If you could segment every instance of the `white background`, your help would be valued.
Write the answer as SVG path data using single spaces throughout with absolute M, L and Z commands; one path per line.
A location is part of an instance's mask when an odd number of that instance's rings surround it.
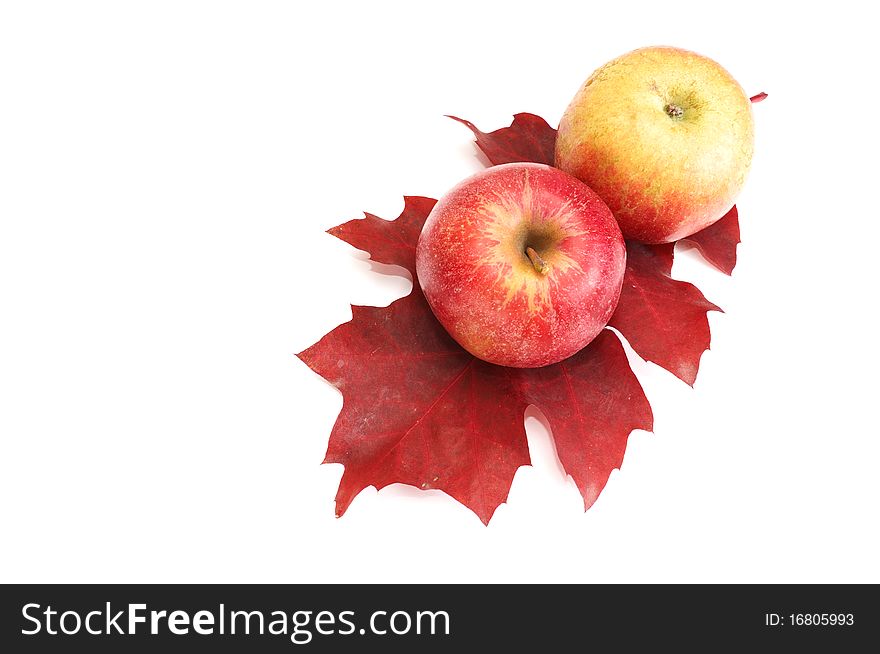
M 805 4 L 673 2 L 438 3 L 160 2 L 3 2 L 0 18 L 0 581 L 313 581 L 800 581 L 880 582 L 876 312 L 878 99 L 876 34 L 860 3 Z M 534 466 L 522 468 L 489 527 L 447 496 L 398 486 L 362 492 L 342 519 L 334 519 L 333 500 L 342 467 L 320 464 L 342 397 L 292 356 L 350 317 L 349 303 L 385 305 L 409 291 L 409 280 L 372 273 L 362 254 L 322 232 L 367 210 L 391 219 L 401 211 L 403 194 L 437 196 L 479 167 L 468 130 L 442 116 L 458 113 L 488 130 L 508 124 L 513 113 L 531 110 L 555 125 L 570 98 L 595 66 L 635 46 L 674 44 L 713 56 L 751 92 L 768 91 L 770 98 L 756 108 L 757 138 L 754 168 L 739 202 L 743 240 L 732 279 L 710 269 L 691 251 L 679 255 L 674 274 L 697 285 L 728 313 L 710 315 L 713 339 L 693 391 L 664 371 L 630 356 L 656 412 L 655 434 L 633 433 L 624 463 L 586 515 L 574 484 L 562 474 L 546 431 L 534 417 L 526 421 Z

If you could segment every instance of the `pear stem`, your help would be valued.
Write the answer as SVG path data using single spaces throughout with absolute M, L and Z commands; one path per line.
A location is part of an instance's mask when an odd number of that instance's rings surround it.
M 546 275 L 549 271 L 550 265 L 531 247 L 526 247 L 525 254 L 527 255 L 535 269 L 539 274 Z

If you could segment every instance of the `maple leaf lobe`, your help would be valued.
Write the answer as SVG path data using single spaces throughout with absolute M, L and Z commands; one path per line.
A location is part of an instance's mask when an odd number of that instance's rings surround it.
M 633 349 L 644 359 L 661 366 L 692 387 L 698 372 L 700 359 L 704 351 L 709 349 L 711 338 L 707 315 L 708 311 L 723 311 L 707 300 L 693 284 L 673 279 L 671 275 L 675 244 L 651 245 L 627 241 L 627 266 L 618 306 L 609 323 L 625 337 Z
M 342 515 L 359 492 L 370 485 L 380 489 L 395 482 L 442 490 L 472 510 L 486 524 L 500 504 L 505 502 L 516 470 L 530 461 L 522 416 L 526 405 L 516 401 L 515 389 L 502 368 L 479 361 L 458 346 L 435 319 L 416 284 L 413 293 L 384 308 L 354 307 L 353 320 L 340 326 L 298 356 L 311 368 L 344 392 L 343 407 L 332 430 L 324 463 L 341 463 L 345 468 L 337 495 L 337 515 Z M 346 366 L 337 366 L 340 355 L 346 358 Z
M 573 356 L 552 366 L 518 371 L 521 391 L 525 400 L 541 409 L 549 422 L 558 457 L 565 470 L 574 480 L 583 498 L 585 510 L 590 508 L 606 485 L 612 471 L 621 465 L 629 435 L 636 429 L 651 431 L 653 427 L 653 413 L 642 388 L 630 367 L 619 338 L 606 328 L 585 348 Z
M 711 264 L 726 274 L 731 275 L 736 264 L 737 246 L 740 242 L 740 233 L 737 209 L 735 205 L 727 214 L 713 224 L 690 236 L 683 238 L 680 242 L 692 245 L 697 248 L 703 258 Z
M 473 132 L 478 147 L 493 165 L 518 162 L 529 162 L 553 165 L 555 154 L 555 144 L 557 131 L 538 116 L 528 113 L 517 113 L 510 126 L 487 133 L 481 131 L 470 121 L 454 116 L 447 116 L 465 125 Z
M 360 250 L 367 251 L 373 261 L 386 264 L 402 266 L 415 275 L 415 248 L 424 223 L 431 210 L 436 203 L 435 199 L 419 196 L 404 196 L 404 210 L 396 220 L 388 221 L 369 213 L 362 219 L 354 219 L 326 231 Z

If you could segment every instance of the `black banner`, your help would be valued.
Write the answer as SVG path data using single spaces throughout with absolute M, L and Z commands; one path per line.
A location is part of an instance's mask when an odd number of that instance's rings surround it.
M 514 585 L 500 586 L 424 585 L 10 585 L 0 588 L 0 652 L 228 651 L 232 652 L 357 651 L 365 647 L 385 651 L 450 651 L 451 647 L 489 643 L 494 650 L 563 645 L 587 651 L 610 641 L 625 651 L 652 644 L 678 651 L 714 651 L 717 646 L 758 645 L 769 647 L 803 645 L 847 651 L 857 643 L 877 642 L 880 607 L 876 586 L 812 585 L 767 586 L 661 585 L 584 586 Z

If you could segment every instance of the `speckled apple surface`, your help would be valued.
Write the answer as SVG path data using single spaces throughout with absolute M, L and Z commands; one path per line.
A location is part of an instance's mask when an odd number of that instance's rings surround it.
M 475 356 L 491 363 L 514 367 L 539 367 L 563 360 L 586 346 L 606 325 L 616 307 L 622 284 L 626 257 L 624 239 L 608 207 L 590 188 L 566 173 L 546 165 L 519 163 L 492 167 L 461 182 L 436 204 L 422 230 L 416 252 L 417 279 L 434 314 L 456 341 Z
M 650 243 L 671 242 L 690 235 L 714 223 L 730 210 L 744 183 L 752 159 L 754 132 L 751 101 L 735 79 L 719 63 L 698 54 L 673 47 L 648 47 L 620 56 L 595 71 L 573 99 L 559 123 L 555 165 L 584 181 L 608 204 L 626 237 Z

